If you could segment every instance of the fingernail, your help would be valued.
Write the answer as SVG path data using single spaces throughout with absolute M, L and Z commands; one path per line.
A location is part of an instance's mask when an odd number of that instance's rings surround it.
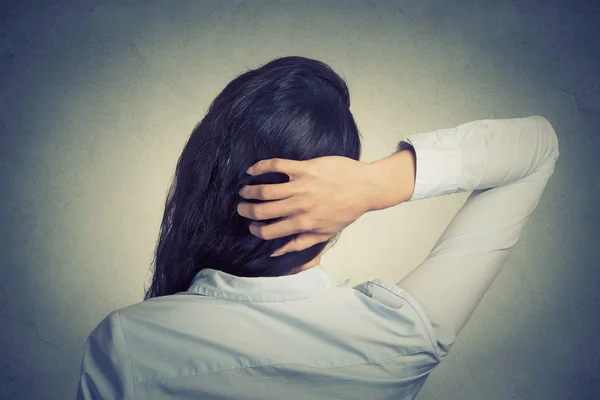
M 281 255 L 285 253 L 281 253 L 277 251 L 275 252 L 269 256 L 272 257 L 276 257 Z

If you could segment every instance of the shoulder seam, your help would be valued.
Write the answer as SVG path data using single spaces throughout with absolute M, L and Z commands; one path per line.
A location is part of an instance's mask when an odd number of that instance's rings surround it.
M 119 322 L 119 325 L 122 337 L 125 344 L 125 348 L 130 365 L 131 378 L 132 386 L 132 396 L 135 396 L 135 380 L 133 366 L 132 358 L 130 353 L 122 324 L 122 320 L 120 316 L 119 310 L 115 310 L 116 312 L 117 318 Z
M 436 355 L 440 358 L 441 356 L 438 347 L 432 338 L 431 333 L 422 317 L 420 313 L 414 306 L 411 300 L 403 296 L 405 294 L 409 296 L 412 300 L 412 296 L 402 288 L 394 284 L 399 290 L 401 294 L 398 294 L 391 290 L 377 283 L 372 281 L 367 281 L 373 284 L 384 289 L 393 294 L 405 300 L 418 317 L 426 331 L 431 344 Z M 392 283 L 381 280 L 383 282 L 391 284 Z

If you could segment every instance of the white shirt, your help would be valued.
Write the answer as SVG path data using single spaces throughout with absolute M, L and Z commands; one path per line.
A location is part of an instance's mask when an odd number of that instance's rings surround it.
M 422 264 L 396 284 L 377 279 L 352 287 L 346 287 L 348 280 L 338 283 L 320 264 L 294 275 L 275 277 L 241 278 L 213 269 L 204 269 L 197 274 L 186 292 L 155 298 L 111 312 L 90 334 L 84 349 L 77 399 L 291 399 L 416 399 L 429 374 L 448 352 L 453 342 L 504 263 L 538 201 L 553 170 L 559 154 L 556 134 L 547 119 L 537 117 L 475 121 L 453 128 L 408 136 L 405 143 L 413 146 L 417 156 L 415 189 L 410 201 L 459 192 L 473 191 Z

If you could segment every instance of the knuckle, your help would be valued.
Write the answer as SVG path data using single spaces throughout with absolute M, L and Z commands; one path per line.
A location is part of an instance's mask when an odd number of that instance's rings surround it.
M 275 158 L 273 161 L 273 169 L 277 172 L 282 172 L 285 167 L 285 160 L 284 160 L 280 158 Z
M 267 199 L 268 196 L 270 191 L 268 187 L 264 185 L 262 185 L 258 188 L 257 192 L 259 198 L 263 199 Z
M 261 238 L 265 240 L 270 240 L 271 238 L 270 229 L 268 229 L 268 225 L 263 225 L 258 228 L 258 232 Z
M 306 213 L 310 211 L 312 207 L 312 203 L 310 201 L 306 200 L 299 204 L 298 209 L 301 213 Z
M 250 209 L 250 212 L 252 219 L 258 220 L 261 219 L 262 213 L 260 210 L 255 207 L 254 207 Z
M 281 160 L 278 158 L 274 158 L 276 159 L 272 159 L 271 164 L 272 169 L 275 170 L 279 170 L 281 167 Z
M 257 204 L 255 207 L 255 212 L 254 210 L 255 215 L 255 219 L 260 220 L 264 220 L 270 218 L 269 215 L 268 209 L 265 209 L 265 207 L 269 207 L 270 206 L 264 204 Z
M 311 229 L 311 225 L 312 225 L 308 219 L 300 219 L 298 222 L 298 228 L 303 231 L 307 231 Z

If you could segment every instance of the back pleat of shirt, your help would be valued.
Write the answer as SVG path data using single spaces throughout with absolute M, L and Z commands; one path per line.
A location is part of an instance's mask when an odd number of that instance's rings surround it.
M 119 310 L 121 323 L 132 363 L 136 397 L 142 399 L 165 398 L 171 393 L 177 393 L 177 399 L 195 398 L 262 399 L 287 397 L 291 399 L 333 399 L 346 398 L 395 399 L 412 398 L 421 388 L 428 374 L 439 362 L 427 328 L 410 301 L 371 281 L 356 288 L 336 287 L 314 297 L 284 302 L 242 302 L 218 299 L 187 292 L 153 299 Z M 388 305 L 380 301 L 387 293 Z M 225 386 L 227 395 L 222 394 Z

